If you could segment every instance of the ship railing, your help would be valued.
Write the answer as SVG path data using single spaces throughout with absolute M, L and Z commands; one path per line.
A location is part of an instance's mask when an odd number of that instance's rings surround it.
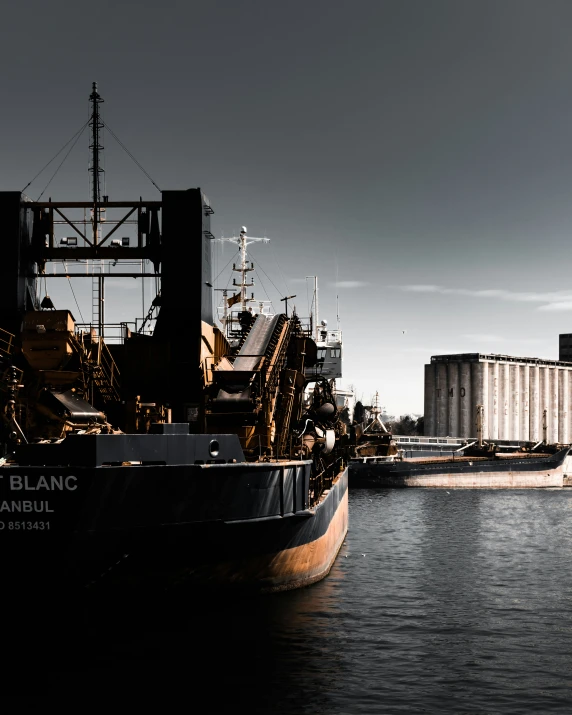
M 327 466 L 320 472 L 310 477 L 310 492 L 313 496 L 312 503 L 315 504 L 320 498 L 324 491 L 331 488 L 336 476 L 338 475 L 345 465 L 344 457 L 340 456 Z
M 326 328 L 322 329 L 320 328 L 317 332 L 318 335 L 317 342 L 324 342 L 329 344 L 342 343 L 342 331 L 337 329 L 331 330 Z M 299 318 L 300 323 L 303 333 L 309 337 L 316 339 L 316 331 L 313 325 L 313 322 L 311 318 Z
M 462 438 L 450 438 L 452 437 L 442 438 L 433 437 L 415 436 L 392 435 L 392 439 L 396 441 L 399 444 L 414 444 L 419 446 L 440 445 L 446 445 L 454 447 L 458 447 L 466 445 L 473 440 Z
M 9 356 L 13 353 L 15 336 L 11 333 L 5 330 L 0 328 L 0 355 Z
M 352 462 L 371 463 L 390 463 L 396 461 L 396 455 L 383 456 L 373 455 L 375 456 L 357 457 L 352 459 Z
M 452 445 L 461 444 L 465 444 L 476 441 L 479 437 L 475 436 L 463 437 L 446 437 L 424 436 L 414 436 L 392 435 L 394 439 L 404 442 L 430 444 L 448 444 Z M 509 446 L 509 445 L 518 446 L 527 446 L 535 444 L 536 440 L 501 439 L 491 438 L 486 438 L 484 442 L 493 442 L 498 445 Z
M 332 343 L 338 343 L 342 341 L 342 330 L 325 330 L 321 332 L 320 337 L 323 342 Z
M 106 323 L 104 326 L 104 339 L 107 344 L 120 344 L 124 343 L 125 339 L 129 338 L 133 332 L 137 332 L 137 322 L 122 322 L 118 323 Z M 76 323 L 76 332 L 81 334 L 88 333 L 92 335 L 98 336 L 99 332 L 99 325 L 95 323 Z M 144 334 L 150 334 L 146 332 Z
M 308 337 L 312 337 L 313 335 L 312 319 L 310 318 L 299 317 L 300 325 L 303 334 Z
M 116 363 L 103 339 L 100 337 L 98 347 L 98 363 L 102 370 L 105 384 L 105 389 L 109 391 L 111 396 L 118 398 L 120 386 L 119 377 L 120 373 Z
M 112 355 L 103 338 L 97 335 L 94 330 L 88 331 L 79 330 L 76 334 L 76 338 L 83 348 L 85 356 L 93 371 L 93 379 L 101 394 L 105 402 L 112 400 L 116 401 L 119 400 L 120 383 L 120 374 L 119 369 Z

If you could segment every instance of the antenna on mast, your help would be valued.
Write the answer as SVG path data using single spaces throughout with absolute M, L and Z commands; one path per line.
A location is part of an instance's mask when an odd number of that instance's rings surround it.
M 311 316 L 313 330 L 315 339 L 317 342 L 320 338 L 320 327 L 318 324 L 318 280 L 317 276 L 306 276 L 305 279 L 313 278 L 314 280 L 313 307 L 313 316 Z

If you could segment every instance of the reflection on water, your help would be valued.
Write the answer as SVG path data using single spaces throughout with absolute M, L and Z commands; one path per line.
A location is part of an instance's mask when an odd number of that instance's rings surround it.
M 571 602 L 572 596 L 572 490 L 501 491 L 407 490 L 360 490 L 350 493 L 350 531 L 329 578 L 306 589 L 261 597 L 222 596 L 204 599 L 192 593 L 148 594 L 75 600 L 58 611 L 47 630 L 28 635 L 29 654 L 41 652 L 42 657 L 28 658 L 26 679 L 11 681 L 20 694 L 50 695 L 57 702 L 87 703 L 91 697 L 161 697 L 164 704 L 182 702 L 188 711 L 270 713 L 535 713 L 569 712 L 572 708 Z

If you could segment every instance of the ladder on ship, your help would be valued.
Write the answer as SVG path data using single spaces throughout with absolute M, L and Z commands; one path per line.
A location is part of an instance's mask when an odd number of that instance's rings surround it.
M 104 337 L 104 286 L 103 265 L 102 260 L 98 262 L 94 262 L 92 280 L 92 324 L 95 328 L 99 337 Z
M 120 377 L 119 369 L 102 337 L 97 335 L 93 332 L 81 332 L 78 337 L 78 347 L 84 357 L 85 366 L 90 374 L 92 385 L 96 387 L 105 404 L 119 401 Z

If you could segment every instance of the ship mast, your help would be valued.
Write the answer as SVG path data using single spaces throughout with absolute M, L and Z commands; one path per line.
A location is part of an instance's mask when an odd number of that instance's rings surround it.
M 374 401 L 374 403 L 370 409 L 371 421 L 364 430 L 364 434 L 366 432 L 382 431 L 388 434 L 388 431 L 381 418 L 382 410 L 379 405 L 379 394 L 376 390 Z
M 313 328 L 314 338 L 317 343 L 320 339 L 320 329 L 318 323 L 318 276 L 306 276 L 306 279 L 313 278 L 314 280 L 313 310 Z
M 238 268 L 233 263 L 233 270 L 240 273 L 240 283 L 236 283 L 236 279 L 233 279 L 233 285 L 240 288 L 240 299 L 242 312 L 246 310 L 247 302 L 251 302 L 252 298 L 248 300 L 246 288 L 254 286 L 254 281 L 247 283 L 247 273 L 254 270 L 254 264 L 251 262 L 249 267 L 247 260 L 247 246 L 252 243 L 261 241 L 266 243 L 270 240 L 265 237 L 253 237 L 247 236 L 247 228 L 243 225 L 239 237 L 232 237 L 224 240 L 236 243 L 240 249 L 241 262 Z
M 99 153 L 103 148 L 100 144 L 100 130 L 104 127 L 100 117 L 99 104 L 104 101 L 97 91 L 97 83 L 93 82 L 90 98 L 92 106 L 90 125 L 92 132 L 92 139 L 90 147 L 92 158 L 91 166 L 89 170 L 92 174 L 92 194 L 93 208 L 92 223 L 94 246 L 98 244 L 99 209 L 99 205 L 101 200 L 100 187 L 100 174 L 104 171 L 100 168 Z
M 226 299 L 224 304 L 225 308 L 223 322 L 226 330 L 227 324 L 231 319 L 228 315 L 228 308 L 234 304 L 240 302 L 242 312 L 247 311 L 247 303 L 255 302 L 253 293 L 248 298 L 246 289 L 255 285 L 253 280 L 248 283 L 247 274 L 254 270 L 254 264 L 247 261 L 247 246 L 255 242 L 261 242 L 268 243 L 270 239 L 266 237 L 252 237 L 247 235 L 247 228 L 242 226 L 239 236 L 223 237 L 217 240 L 229 242 L 239 246 L 240 254 L 240 265 L 233 264 L 233 270 L 240 274 L 239 283 L 233 278 L 233 286 L 240 289 L 238 293 L 230 298 Z
M 91 165 L 89 169 L 92 175 L 92 232 L 93 246 L 97 247 L 99 240 L 99 234 L 101 221 L 100 208 L 101 199 L 100 174 L 104 173 L 100 165 L 100 151 L 104 149 L 100 142 L 100 131 L 104 126 L 100 115 L 99 106 L 103 101 L 97 90 L 97 83 L 93 82 L 90 98 L 91 105 L 91 115 L 89 124 L 92 132 L 90 148 L 91 152 Z M 104 286 L 103 267 L 100 260 L 100 274 L 93 277 L 92 296 L 92 320 L 98 324 L 98 331 L 99 337 L 103 337 L 105 320 L 104 309 Z

